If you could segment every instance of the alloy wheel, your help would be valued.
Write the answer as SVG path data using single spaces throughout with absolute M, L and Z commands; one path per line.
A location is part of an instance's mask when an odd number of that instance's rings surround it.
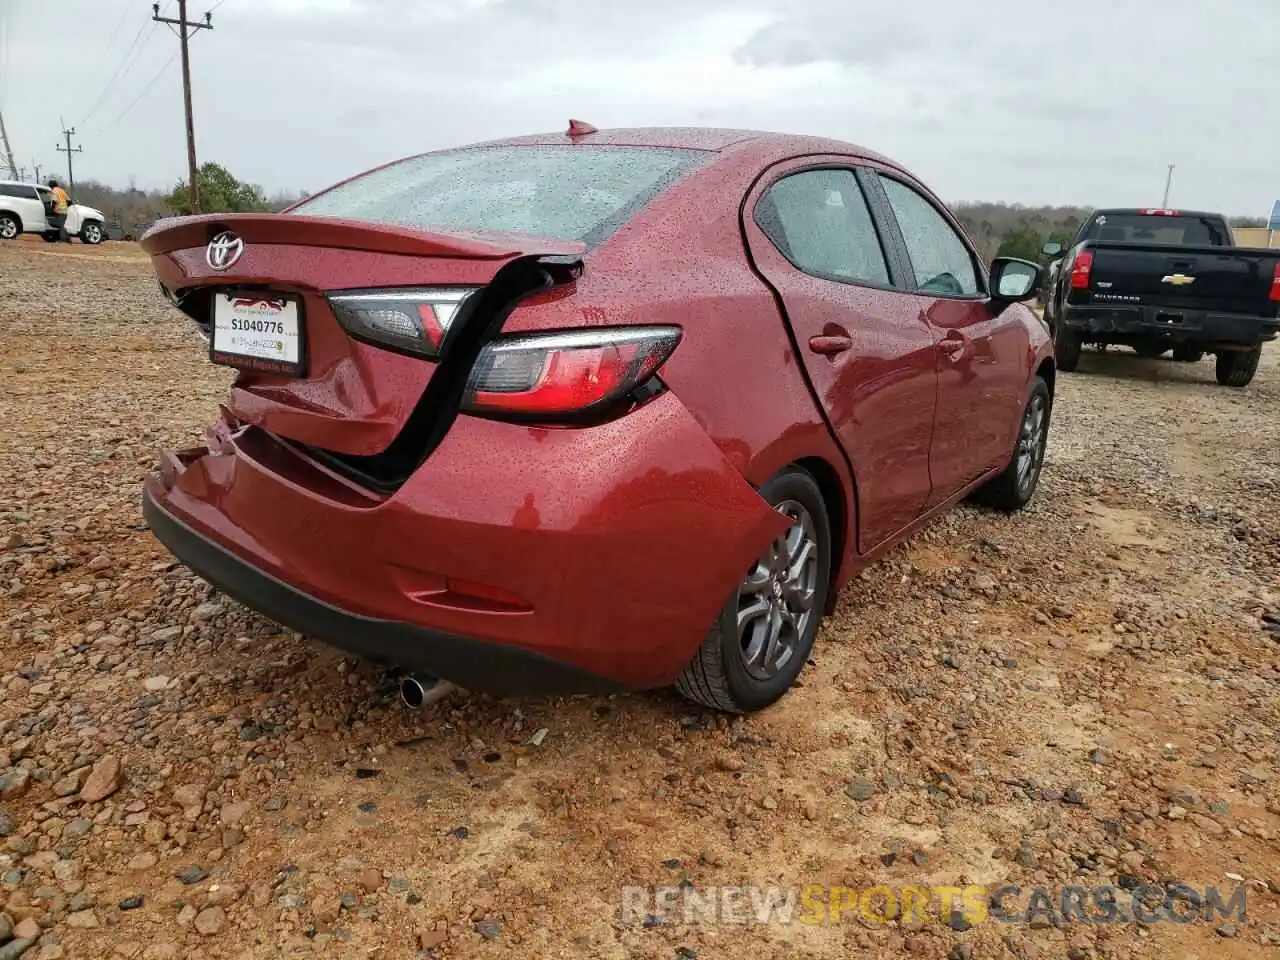
M 18 234 L 18 226 L 14 220 L 7 218 L 0 218 L 0 239 L 9 240 L 14 239 Z
M 784 500 L 775 508 L 792 521 L 792 526 L 772 543 L 754 565 L 739 588 L 737 622 L 739 646 L 745 670 L 755 679 L 765 681 L 772 679 L 790 663 L 813 617 L 819 570 L 819 551 L 815 520 L 808 510 L 796 500 Z
M 1037 393 L 1028 405 L 1020 430 L 1016 455 L 1018 491 L 1025 496 L 1034 486 L 1043 461 L 1047 439 L 1047 408 L 1045 398 Z

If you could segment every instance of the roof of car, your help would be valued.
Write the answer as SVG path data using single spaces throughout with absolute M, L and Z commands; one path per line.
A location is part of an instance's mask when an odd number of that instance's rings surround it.
M 743 129 L 669 126 L 654 127 L 602 129 L 588 134 L 571 137 L 566 133 L 543 133 L 491 141 L 476 146 L 521 145 L 552 145 L 585 144 L 619 146 L 644 146 L 722 152 L 754 151 L 766 155 L 838 153 L 857 156 L 898 166 L 875 152 L 851 143 L 827 138 Z
M 11 186 L 40 187 L 44 185 L 31 182 L 12 180 L 4 180 L 0 179 L 0 185 Z

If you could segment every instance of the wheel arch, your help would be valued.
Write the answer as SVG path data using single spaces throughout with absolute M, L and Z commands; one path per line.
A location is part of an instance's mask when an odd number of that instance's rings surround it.
M 852 563 L 852 556 L 849 550 L 856 512 L 857 489 L 856 478 L 849 476 L 850 486 L 848 493 L 836 467 L 821 456 L 807 456 L 794 461 L 792 465 L 803 470 L 813 478 L 823 498 L 831 525 L 832 551 L 825 614 L 834 612 L 839 590 L 847 579 Z
M 1052 357 L 1045 357 L 1040 363 L 1036 369 L 1036 375 L 1045 381 L 1048 389 L 1051 404 L 1055 396 L 1056 376 L 1056 365 Z

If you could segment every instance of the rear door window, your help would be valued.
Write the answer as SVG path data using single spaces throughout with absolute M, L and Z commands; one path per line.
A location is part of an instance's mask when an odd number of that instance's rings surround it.
M 916 190 L 893 178 L 880 175 L 880 180 L 906 246 L 916 282 L 915 287 L 919 292 L 942 296 L 973 297 L 983 292 L 973 256 L 966 243 L 933 204 Z
M 774 245 L 792 264 L 805 273 L 831 280 L 888 286 L 890 282 L 885 255 L 869 208 L 853 172 L 847 169 L 818 169 L 791 174 L 774 183 L 758 202 L 755 212 L 756 222 Z
M 379 222 L 421 229 L 501 231 L 581 241 L 591 246 L 604 241 L 654 197 L 712 154 L 701 151 L 642 147 L 574 146 L 508 146 L 471 148 L 421 155 L 363 175 L 300 203 L 291 213 Z

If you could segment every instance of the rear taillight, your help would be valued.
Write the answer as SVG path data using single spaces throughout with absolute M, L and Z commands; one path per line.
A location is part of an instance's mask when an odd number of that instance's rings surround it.
M 1077 290 L 1089 289 L 1090 276 L 1094 255 L 1092 250 L 1082 250 L 1076 256 L 1072 265 L 1071 278 L 1071 288 Z
M 491 342 L 480 354 L 468 383 L 462 407 L 469 412 L 528 420 L 551 420 L 578 419 L 614 410 L 653 378 L 680 341 L 681 330 L 671 327 L 597 329 L 511 337 Z
M 1280 301 L 1280 262 L 1277 262 L 1274 268 L 1272 282 L 1270 292 L 1270 299 L 1273 301 Z
M 373 342 L 378 345 L 432 359 L 437 359 L 444 336 L 462 304 L 475 290 L 467 288 L 420 288 L 389 291 L 357 291 L 328 295 L 328 300 L 339 322 L 355 338 Z

